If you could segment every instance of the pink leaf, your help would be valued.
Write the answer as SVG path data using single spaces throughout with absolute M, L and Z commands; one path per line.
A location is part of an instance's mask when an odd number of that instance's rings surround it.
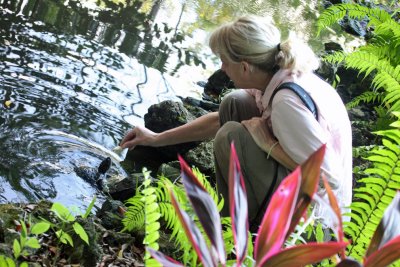
M 288 176 L 283 180 L 272 197 L 265 213 L 256 238 L 254 252 L 256 263 L 258 263 L 267 256 L 277 253 L 281 248 L 285 240 L 286 235 L 289 228 L 295 205 L 299 192 L 301 179 L 300 174 L 300 168 L 298 167 Z
M 400 221 L 400 191 L 398 191 L 390 204 L 385 211 L 383 216 L 370 242 L 368 249 L 366 253 L 366 258 L 389 241 L 400 234 L 399 219 Z
M 160 252 L 148 247 L 146 248 L 153 258 L 155 259 L 165 267 L 180 267 L 185 266 L 173 259 Z
M 311 243 L 300 245 L 293 247 L 285 249 L 269 257 L 266 257 L 256 266 L 269 267 L 267 266 L 274 267 L 280 266 L 285 267 L 295 267 L 304 266 L 322 261 L 322 260 L 330 257 L 337 253 L 346 247 L 348 243 L 346 242 L 327 242 L 323 243 Z
M 393 239 L 387 243 L 381 248 L 373 253 L 365 260 L 364 265 L 366 267 L 387 266 L 394 262 L 396 260 L 400 258 L 400 236 L 397 236 L 397 237 Z
M 290 227 L 287 233 L 287 237 L 293 232 L 296 226 L 306 211 L 317 189 L 320 176 L 320 169 L 325 153 L 326 145 L 322 145 L 319 149 L 310 156 L 301 166 L 301 174 L 302 178 L 300 190 L 299 195 L 296 202 L 296 207 L 292 219 Z
M 229 175 L 229 188 L 230 210 L 231 217 L 232 223 L 233 235 L 235 243 L 236 250 L 237 266 L 241 266 L 242 262 L 246 256 L 247 249 L 248 235 L 249 224 L 248 226 L 248 207 L 247 196 L 244 182 L 240 168 L 240 166 L 236 152 L 233 142 L 232 141 L 231 148 L 231 153 Z
M 203 186 L 198 180 L 190 168 L 183 159 L 179 155 L 179 159 L 181 166 L 181 173 L 182 181 L 185 187 L 186 192 L 192 204 L 193 208 L 197 215 L 207 235 L 210 240 L 213 247 L 216 251 L 220 261 L 223 266 L 226 264 L 226 259 L 223 239 L 222 236 L 221 222 L 218 210 L 216 205 L 214 201 L 207 191 Z
M 188 214 L 183 210 L 180 207 L 172 190 L 169 189 L 172 204 L 174 207 L 177 213 L 184 230 L 189 239 L 198 255 L 200 259 L 204 266 L 215 266 L 217 265 L 212 256 L 202 235 L 200 231 L 194 222 L 190 218 Z
M 344 241 L 344 237 L 342 220 L 341 211 L 338 204 L 337 200 L 327 180 L 324 174 L 323 173 L 322 177 L 324 184 L 329 200 L 330 204 L 338 219 L 338 224 L 337 228 L 338 236 L 338 241 L 340 242 Z M 345 249 L 343 249 L 340 253 L 342 259 L 346 259 Z

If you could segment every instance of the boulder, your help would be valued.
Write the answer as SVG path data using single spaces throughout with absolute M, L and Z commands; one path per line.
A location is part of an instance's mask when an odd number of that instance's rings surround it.
M 148 113 L 144 117 L 145 127 L 153 131 L 158 133 L 173 128 L 183 125 L 195 119 L 195 117 L 185 108 L 181 102 L 177 102 L 169 100 L 167 100 L 157 104 L 153 105 L 148 109 Z M 167 159 L 174 160 L 176 159 L 178 154 L 182 155 L 191 149 L 198 145 L 198 142 L 190 142 L 182 144 L 169 146 L 160 147 L 155 149 L 164 155 Z

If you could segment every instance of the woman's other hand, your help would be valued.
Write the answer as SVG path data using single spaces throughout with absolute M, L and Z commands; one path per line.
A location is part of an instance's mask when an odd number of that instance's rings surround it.
M 134 149 L 137 145 L 150 146 L 157 146 L 156 142 L 156 138 L 158 134 L 144 127 L 138 126 L 136 126 L 128 132 L 122 140 L 120 144 L 121 148 L 129 148 L 130 150 Z
M 249 120 L 245 120 L 241 122 L 246 128 L 250 133 L 256 143 L 263 151 L 268 152 L 269 152 L 270 149 L 277 141 L 269 127 L 268 119 L 263 118 L 259 117 L 255 117 Z

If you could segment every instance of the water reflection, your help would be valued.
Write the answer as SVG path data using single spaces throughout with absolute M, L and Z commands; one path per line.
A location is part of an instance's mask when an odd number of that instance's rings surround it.
M 74 168 L 79 165 L 96 167 L 120 141 L 125 131 L 133 124 L 143 124 L 142 118 L 150 104 L 167 99 L 177 99 L 169 83 L 170 76 L 165 75 L 167 56 L 180 50 L 179 46 L 166 45 L 166 39 L 155 46 L 156 37 L 169 29 L 148 21 L 148 15 L 139 12 L 131 6 L 122 10 L 92 9 L 83 6 L 77 1 L 69 1 L 67 6 L 64 1 L 25 0 L 21 1 L 0 1 L 0 98 L 2 105 L 0 109 L 0 202 L 34 201 L 40 199 L 47 199 L 80 206 L 85 205 L 97 191 L 75 174 Z M 110 175 L 128 175 L 115 160 Z M 175 34 L 174 40 L 178 43 L 179 34 Z M 130 12 L 130 20 L 123 12 Z M 174 62 L 179 65 L 179 57 Z

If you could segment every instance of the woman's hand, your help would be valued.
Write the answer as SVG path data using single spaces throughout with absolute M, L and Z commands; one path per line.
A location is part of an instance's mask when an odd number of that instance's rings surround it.
M 269 119 L 267 119 L 260 117 L 255 117 L 249 120 L 245 120 L 241 122 L 246 128 L 250 133 L 257 145 L 264 151 L 268 153 L 269 153 L 270 148 L 277 142 L 276 138 L 274 136 L 270 127 Z
M 144 127 L 138 126 L 136 126 L 125 135 L 120 144 L 121 147 L 124 148 L 134 149 L 137 145 L 150 146 L 156 146 L 156 138 L 158 134 Z

